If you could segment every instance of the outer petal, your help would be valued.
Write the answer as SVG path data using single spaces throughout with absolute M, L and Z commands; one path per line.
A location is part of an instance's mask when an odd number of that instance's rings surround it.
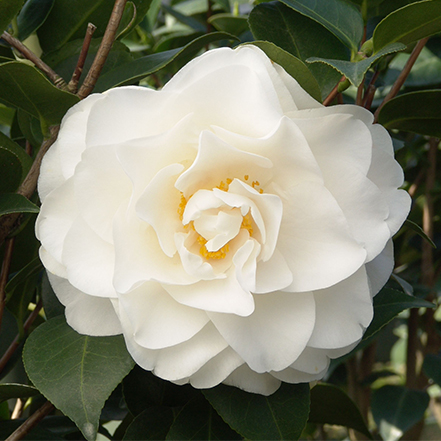
M 271 259 L 265 262 L 259 261 L 257 265 L 256 278 L 256 289 L 252 292 L 255 294 L 267 293 L 272 291 L 283 290 L 293 283 L 293 275 L 281 253 L 276 249 Z
M 217 385 L 223 381 L 236 369 L 244 363 L 242 359 L 231 347 L 228 347 L 214 357 L 203 366 L 196 373 L 191 376 L 189 380 L 192 386 L 196 388 L 210 388 Z
M 258 373 L 254 371 L 247 365 L 243 364 L 229 375 L 223 382 L 225 384 L 237 387 L 247 392 L 257 393 L 263 395 L 268 396 L 274 393 L 280 386 L 281 382 L 273 376 L 267 373 Z
M 179 344 L 190 339 L 206 325 L 209 319 L 204 311 L 182 305 L 176 302 L 157 282 L 146 282 L 134 290 L 120 296 L 120 308 L 124 308 L 126 314 L 131 323 L 133 332 L 133 339 L 141 346 L 150 349 L 160 349 Z
M 90 296 L 72 286 L 66 279 L 54 275 L 48 272 L 48 276 L 52 287 L 61 303 L 66 306 L 65 313 L 68 324 L 79 333 L 94 336 L 104 336 L 121 334 L 122 330 L 120 322 L 110 299 Z
M 335 284 L 351 275 L 364 263 L 366 256 L 366 251 L 351 237 L 346 220 L 340 208 L 327 189 L 320 185 L 307 182 L 301 185 L 291 188 L 287 197 L 289 201 L 284 206 L 284 212 L 277 247 L 285 259 L 293 275 L 293 282 L 286 290 L 298 292 L 321 289 Z
M 368 277 L 370 284 L 370 289 L 373 296 L 377 294 L 386 283 L 390 276 L 393 270 L 394 262 L 393 243 L 391 238 L 386 245 L 383 251 L 374 259 L 366 264 L 366 269 Z
M 230 314 L 208 313 L 215 326 L 233 349 L 242 357 L 252 370 L 260 373 L 275 370 L 281 370 L 292 364 L 305 348 L 313 330 L 315 319 L 315 303 L 312 293 L 296 293 L 276 292 L 271 294 L 255 296 L 256 309 L 249 317 L 241 317 Z
M 316 304 L 316 323 L 310 340 L 308 346 L 316 348 L 327 348 L 332 349 L 347 346 L 359 340 L 372 319 L 373 315 L 373 309 L 370 290 L 365 268 L 363 267 L 350 277 L 335 285 L 323 290 L 315 291 L 314 296 Z

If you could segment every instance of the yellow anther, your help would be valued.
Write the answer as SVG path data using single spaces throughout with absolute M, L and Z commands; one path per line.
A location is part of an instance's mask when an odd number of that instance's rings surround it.
M 187 202 L 187 201 L 182 192 L 180 194 L 180 202 L 177 211 L 179 215 L 181 222 L 183 218 L 183 216 Z
M 249 175 L 245 175 L 244 178 L 246 182 L 249 178 Z
M 252 222 L 252 218 L 250 214 L 250 212 L 248 212 L 243 218 L 242 225 L 241 223 L 241 228 L 249 230 L 248 231 L 250 236 L 252 236 L 253 232 Z

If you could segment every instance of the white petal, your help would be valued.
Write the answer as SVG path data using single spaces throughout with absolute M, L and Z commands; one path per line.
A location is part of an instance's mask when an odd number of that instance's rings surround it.
M 307 346 L 300 356 L 298 358 L 290 367 L 299 371 L 307 373 L 316 375 L 322 373 L 328 369 L 330 360 L 325 350 L 321 349 L 312 348 Z
M 132 186 L 130 181 L 124 172 L 116 156 L 114 147 L 110 146 L 89 148 L 83 153 L 82 158 L 75 171 L 74 183 L 76 198 L 79 210 L 83 218 L 89 225 L 101 238 L 110 243 L 113 243 L 112 231 L 113 219 L 120 205 L 130 199 Z
M 281 253 L 276 249 L 271 258 L 267 262 L 259 261 L 257 265 L 256 280 L 256 288 L 253 292 L 257 294 L 266 293 L 273 291 L 282 290 L 292 284 L 293 280 L 293 275 Z
M 156 233 L 150 225 L 142 221 L 132 212 L 121 207 L 114 220 L 115 271 L 114 278 L 114 285 L 118 292 L 122 293 L 127 292 L 143 282 L 148 281 L 156 281 L 177 284 L 183 284 L 194 283 L 197 279 L 188 275 L 184 270 L 178 254 L 171 258 L 165 254 L 159 244 Z
M 176 251 L 176 246 L 174 242 L 174 234 L 182 229 L 182 222 L 179 217 L 178 212 L 181 198 L 179 193 L 174 186 L 175 178 L 185 167 L 180 164 L 171 164 L 160 171 L 152 180 L 136 203 L 136 211 L 140 218 L 149 223 L 155 230 L 160 244 L 163 251 L 167 256 L 172 257 Z
M 394 265 L 393 243 L 391 238 L 386 245 L 383 251 L 374 259 L 366 264 L 366 269 L 370 285 L 372 295 L 376 295 L 386 283 L 390 276 L 392 272 Z
M 134 290 L 120 296 L 120 307 L 125 309 L 126 314 L 132 325 L 134 340 L 141 346 L 150 349 L 160 349 L 178 344 L 190 339 L 204 327 L 209 320 L 205 312 L 179 304 L 157 283 L 151 282 L 146 282 Z
M 101 297 L 116 297 L 116 292 L 112 282 L 114 270 L 114 249 L 112 245 L 106 242 L 98 236 L 82 218 L 78 217 L 73 224 L 66 236 L 64 243 L 62 257 L 62 262 L 66 267 L 69 282 L 78 289 L 90 295 Z
M 64 184 L 53 191 L 45 198 L 45 202 L 41 207 L 39 214 L 36 221 L 36 236 L 40 241 L 48 253 L 50 253 L 60 264 L 62 260 L 63 245 L 67 234 L 78 214 L 75 197 L 73 180 L 69 179 Z
M 202 216 L 202 212 L 218 208 L 224 205 L 223 201 L 219 199 L 213 191 L 207 190 L 202 189 L 197 191 L 193 196 L 191 196 L 186 205 L 183 215 L 182 223 L 186 225 L 193 220 L 195 220 Z
M 285 382 L 294 384 L 311 382 L 323 378 L 327 370 L 325 370 L 316 374 L 306 373 L 290 367 L 278 372 L 274 371 L 271 372 L 271 375 L 280 380 Z
M 320 289 L 333 285 L 353 274 L 365 262 L 366 252 L 349 234 L 347 222 L 340 208 L 327 189 L 314 183 L 308 182 L 291 188 L 288 195 L 289 199 L 284 205 L 284 212 L 277 247 L 285 259 L 293 275 L 293 282 L 287 290 L 298 292 Z
M 254 301 L 253 296 L 240 285 L 235 276 L 235 270 L 233 266 L 226 273 L 226 278 L 206 281 L 202 280 L 192 285 L 180 286 L 169 284 L 163 284 L 164 288 L 175 300 L 182 304 L 207 311 L 215 311 L 221 313 L 227 313 L 227 315 L 236 314 L 240 316 L 247 316 L 253 313 L 254 307 Z
M 268 396 L 274 393 L 280 386 L 281 382 L 273 376 L 267 373 L 256 373 L 245 364 L 243 364 L 229 375 L 223 382 L 224 384 L 237 387 L 247 392 L 255 393 Z
M 76 166 L 80 162 L 82 153 L 86 148 L 86 132 L 88 125 L 90 114 L 95 104 L 104 99 L 102 94 L 92 94 L 71 108 L 69 110 L 63 118 L 57 140 L 52 147 L 56 146 L 59 152 L 61 169 L 65 179 L 70 178 L 74 173 Z
M 269 173 L 264 169 L 269 169 L 272 165 L 271 161 L 261 156 L 236 149 L 223 141 L 211 132 L 203 131 L 200 137 L 200 143 L 197 157 L 190 168 L 183 173 L 176 182 L 176 187 L 183 192 L 186 197 L 193 195 L 198 189 L 211 189 L 217 187 L 228 179 L 238 178 L 242 179 L 244 175 L 264 175 Z
M 261 247 L 257 241 L 250 239 L 234 254 L 233 263 L 236 269 L 236 276 L 237 280 L 244 289 L 251 292 L 254 292 L 256 288 L 256 268 L 257 266 L 256 261 L 257 257 L 260 253 Z
M 233 350 L 229 346 L 210 360 L 195 373 L 191 376 L 189 380 L 192 386 L 196 388 L 210 388 L 215 386 L 223 381 L 236 369 L 244 363 L 240 356 Z
M 327 348 L 332 349 L 347 346 L 359 340 L 372 319 L 373 315 L 373 309 L 370 290 L 365 268 L 363 267 L 349 278 L 329 288 L 313 292 L 316 304 L 316 323 L 310 340 L 307 346 L 318 348 Z
M 62 173 L 60 158 L 60 154 L 58 144 L 54 143 L 45 155 L 42 161 L 38 181 L 38 192 L 41 202 L 43 203 L 47 195 L 53 190 L 61 186 L 66 180 Z
M 39 249 L 39 255 L 40 259 L 47 271 L 59 277 L 67 278 L 66 268 L 59 262 L 49 253 L 46 251 L 42 245 Z
M 72 286 L 67 280 L 54 275 L 48 272 L 48 276 L 52 287 L 61 303 L 66 306 L 65 313 L 68 324 L 74 329 L 81 334 L 96 336 L 105 336 L 121 334 L 122 330 L 120 322 L 110 299 L 97 297 L 88 295 Z
M 229 344 L 244 360 L 252 370 L 260 373 L 275 370 L 281 370 L 292 364 L 305 348 L 313 330 L 315 319 L 315 303 L 312 293 L 295 293 L 277 292 L 269 294 L 254 296 L 256 307 L 254 313 L 247 317 L 241 317 L 231 314 L 207 313 L 221 334 Z

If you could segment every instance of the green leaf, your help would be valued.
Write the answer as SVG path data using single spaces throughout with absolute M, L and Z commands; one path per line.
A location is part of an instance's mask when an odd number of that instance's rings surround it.
M 348 60 L 349 56 L 347 49 L 333 34 L 315 21 L 299 13 L 279 2 L 261 3 L 252 10 L 249 17 L 249 24 L 255 39 L 269 41 L 293 55 L 304 62 L 310 57 L 315 56 L 322 58 Z M 322 96 L 326 97 L 340 79 L 341 75 L 329 66 L 320 63 L 307 66 L 313 74 L 320 86 Z
M 8 296 L 22 283 L 26 281 L 29 278 L 39 273 L 43 268 L 42 264 L 39 257 L 35 257 L 25 266 L 21 270 L 14 274 L 12 278 L 8 282 L 6 286 L 5 290 Z
M 234 15 L 229 13 L 222 13 L 211 16 L 207 21 L 214 26 L 217 30 L 229 33 L 239 37 L 241 35 L 249 30 L 248 21 L 246 17 Z
M 8 193 L 16 190 L 22 181 L 24 179 L 32 164 L 32 160 L 20 146 L 11 140 L 0 131 L 0 174 L 1 178 L 0 183 L 0 192 Z
M 202 396 L 188 403 L 179 413 L 175 419 L 166 438 L 168 440 L 240 440 L 243 438 L 229 427 L 208 402 Z
M 388 385 L 374 391 L 372 397 L 372 413 L 381 435 L 384 441 L 397 441 L 405 431 L 409 429 L 422 419 L 429 403 L 430 397 L 425 391 L 416 390 L 412 390 L 402 386 L 394 386 Z
M 89 22 L 93 23 L 97 28 L 94 34 L 95 38 L 102 37 L 106 28 L 114 3 L 113 1 L 105 0 L 57 0 L 45 21 L 38 31 L 38 35 L 41 46 L 45 52 L 50 52 L 59 48 L 69 41 L 77 39 L 83 40 L 86 33 L 87 26 Z M 132 28 L 138 24 L 143 18 L 150 6 L 151 0 L 132 0 L 137 10 L 137 14 L 135 19 L 131 26 Z
M 150 74 L 155 72 L 161 69 L 180 57 L 195 55 L 201 49 L 208 44 L 212 42 L 224 39 L 237 39 L 233 35 L 220 32 L 215 32 L 199 37 L 184 47 L 142 57 L 118 67 L 103 75 L 99 79 L 95 88 L 95 92 L 102 92 L 113 87 L 129 84 L 133 84 Z
M 308 418 L 309 406 L 309 384 L 299 384 L 295 385 L 282 383 L 281 387 L 273 394 L 269 396 L 265 396 L 245 392 L 237 388 L 223 385 L 203 391 L 204 395 L 224 420 L 236 431 L 249 440 L 297 440 L 300 436 Z
M 28 199 L 20 194 L 12 193 L 0 193 L 0 216 L 11 213 L 39 213 L 39 207 L 37 206 Z
M 266 41 L 255 41 L 251 43 L 264 51 L 270 59 L 284 68 L 292 77 L 296 79 L 302 88 L 309 93 L 312 97 L 321 102 L 321 94 L 319 85 L 309 69 L 302 61 L 274 44 Z
M 354 429 L 365 435 L 370 439 L 373 439 L 358 408 L 355 404 L 342 389 L 333 385 L 320 383 L 311 389 L 311 404 L 309 418 L 310 423 L 339 425 Z
M 412 221 L 408 219 L 405 221 L 405 225 L 407 226 L 414 231 L 421 237 L 425 240 L 435 249 L 437 248 L 436 244 L 430 238 L 419 225 Z
M 11 126 L 14 118 L 15 113 L 15 109 L 10 108 L 0 104 L 0 125 Z
M 128 353 L 122 336 L 106 337 L 92 337 L 78 334 L 68 326 L 63 316 L 59 316 L 51 319 L 40 326 L 28 337 L 23 353 L 23 358 L 27 374 L 32 382 L 48 400 L 75 422 L 88 441 L 94 440 L 96 436 L 100 414 L 106 400 L 114 389 L 133 367 L 134 363 Z
M 429 308 L 435 308 L 434 304 L 423 299 L 417 298 L 396 290 L 388 288 L 383 288 L 374 298 L 374 317 L 363 338 L 365 340 L 377 333 L 382 328 L 401 312 L 406 309 L 411 308 L 418 308 L 422 307 Z
M 363 19 L 358 9 L 352 5 L 342 0 L 328 0 L 324 1 L 310 0 L 279 0 L 284 4 L 319 23 L 335 35 L 338 39 L 355 53 L 358 51 L 358 47 L 363 35 L 364 25 Z
M 356 88 L 363 82 L 365 75 L 374 63 L 384 56 L 406 49 L 405 45 L 401 43 L 392 43 L 370 57 L 356 62 L 341 60 L 336 60 L 313 57 L 307 59 L 306 61 L 310 63 L 316 63 L 318 62 L 330 65 L 349 80 Z
M 29 141 L 34 148 L 38 148 L 43 143 L 44 138 L 41 125 L 39 119 L 35 117 L 23 110 L 18 109 L 16 114 L 17 118 L 18 126 L 21 132 L 21 135 L 28 141 Z
M 158 440 L 165 440 L 168 432 L 174 420 L 174 415 L 171 408 L 159 406 L 155 406 L 145 410 L 134 419 L 127 429 L 123 438 L 123 440 L 131 441 Z
M 2 86 L 0 89 L 0 100 L 9 105 L 23 110 L 40 119 L 45 121 L 48 125 L 59 124 L 67 110 L 79 101 L 78 97 L 68 92 L 63 91 L 57 88 L 41 73 L 36 68 L 20 62 L 10 62 L 0 65 L 0 82 Z
M 0 35 L 6 29 L 13 19 L 19 12 L 23 4 L 24 0 L 2 0 L 0 3 Z
M 426 376 L 431 379 L 441 387 L 441 355 L 433 354 L 427 354 L 425 357 L 422 368 Z
M 21 384 L 13 383 L 4 383 L 0 385 L 0 402 L 13 398 L 27 398 L 33 396 L 39 395 L 41 393 L 34 387 L 30 386 Z
M 34 32 L 44 23 L 52 8 L 55 0 L 28 0 L 25 4 L 17 17 L 18 36 L 17 38 L 22 41 Z
M 4 354 L 17 336 L 19 331 L 17 321 L 11 312 L 6 308 L 5 308 L 3 312 L 3 316 L 0 331 L 0 353 Z M 15 360 L 11 359 L 5 367 L 0 373 L 0 378 L 4 378 L 12 368 Z
M 169 14 L 175 18 L 180 22 L 188 26 L 196 31 L 202 32 L 206 32 L 206 26 L 191 16 L 185 15 L 173 8 L 164 3 L 161 6 L 164 11 Z
M 416 2 L 401 8 L 391 13 L 380 22 L 375 29 L 373 35 L 373 43 L 375 52 L 390 44 L 398 41 L 407 45 L 421 39 L 435 34 L 441 32 L 441 0 L 423 0 L 425 1 Z
M 410 132 L 441 138 L 441 90 L 425 90 L 421 91 L 407 93 L 394 98 L 386 103 L 379 112 L 378 122 L 387 128 Z
M 350 0 L 352 3 L 357 4 L 361 8 L 365 21 L 373 17 L 378 17 L 382 18 L 389 14 L 395 10 L 400 8 L 408 4 L 416 2 L 418 0 Z
M 44 272 L 42 277 L 41 292 L 43 303 L 44 312 L 46 317 L 50 319 L 57 316 L 64 315 L 65 311 L 65 307 L 61 303 L 52 288 L 48 279 L 46 271 Z

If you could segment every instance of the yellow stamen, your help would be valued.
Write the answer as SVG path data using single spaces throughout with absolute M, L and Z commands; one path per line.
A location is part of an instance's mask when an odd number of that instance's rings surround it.
M 177 211 L 179 215 L 181 222 L 183 218 L 183 216 L 187 202 L 187 201 L 182 192 L 180 194 L 180 202 Z
M 253 234 L 252 219 L 250 212 L 248 212 L 243 218 L 242 225 L 241 223 L 241 228 L 249 230 L 248 231 L 250 236 L 254 235 Z

